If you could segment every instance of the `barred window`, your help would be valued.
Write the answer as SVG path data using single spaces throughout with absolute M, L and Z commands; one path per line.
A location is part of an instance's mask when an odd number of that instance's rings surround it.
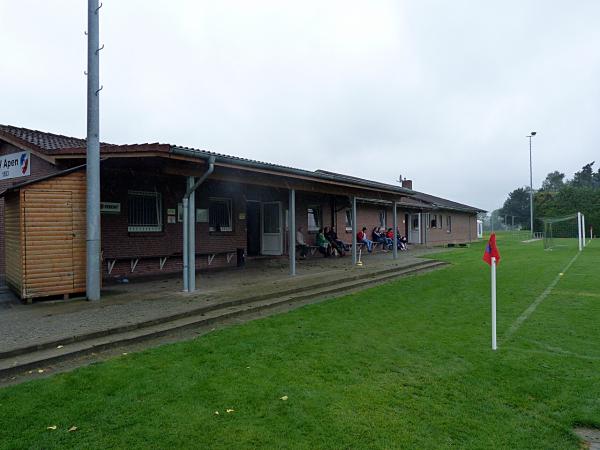
M 322 226 L 322 220 L 321 207 L 316 205 L 308 206 L 308 231 L 318 231 Z
M 128 232 L 162 232 L 162 201 L 161 194 L 156 192 L 142 191 L 128 191 Z
M 209 227 L 210 231 L 232 231 L 232 203 L 231 199 L 209 198 Z

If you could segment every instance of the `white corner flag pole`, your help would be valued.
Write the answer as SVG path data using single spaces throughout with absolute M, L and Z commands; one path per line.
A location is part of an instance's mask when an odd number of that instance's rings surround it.
M 492 256 L 491 261 L 491 297 L 492 327 L 492 349 L 495 350 L 497 349 L 496 328 L 496 258 Z

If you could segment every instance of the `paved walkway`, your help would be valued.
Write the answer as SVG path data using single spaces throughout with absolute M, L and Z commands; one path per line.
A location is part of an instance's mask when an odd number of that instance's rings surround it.
M 128 284 L 108 285 L 103 290 L 103 299 L 98 302 L 88 302 L 84 300 L 56 301 L 42 301 L 27 306 L 15 300 L 0 302 L 0 353 L 14 349 L 67 338 L 78 334 L 89 333 L 177 314 L 208 305 L 260 293 L 264 294 L 286 290 L 322 281 L 334 283 L 342 280 L 355 271 L 376 271 L 393 267 L 400 267 L 412 264 L 419 260 L 418 256 L 440 250 L 414 249 L 407 253 L 400 253 L 398 260 L 393 260 L 390 253 L 366 255 L 363 268 L 352 267 L 350 257 L 340 258 L 314 258 L 297 262 L 297 276 L 289 277 L 289 268 L 285 259 L 270 259 L 249 261 L 246 268 L 199 274 L 197 280 L 197 292 L 190 294 L 181 292 L 183 283 L 179 277 L 148 281 L 133 281 Z

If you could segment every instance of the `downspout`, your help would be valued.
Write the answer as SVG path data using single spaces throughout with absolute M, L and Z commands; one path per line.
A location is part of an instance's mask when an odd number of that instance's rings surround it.
M 194 191 L 214 172 L 215 157 L 211 156 L 208 161 L 208 169 L 198 180 L 194 180 L 194 177 L 189 177 L 186 192 L 183 198 L 183 218 L 184 224 L 183 229 L 184 233 L 183 238 L 183 275 L 184 291 L 189 292 L 195 291 L 195 218 L 195 200 Z

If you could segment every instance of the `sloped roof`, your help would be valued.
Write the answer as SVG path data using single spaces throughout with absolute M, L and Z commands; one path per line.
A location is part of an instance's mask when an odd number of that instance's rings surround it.
M 425 202 L 442 209 L 448 209 L 470 211 L 485 212 L 484 210 L 460 203 L 439 197 L 427 194 L 422 192 L 414 191 L 413 197 L 417 199 Z
M 8 125 L 0 125 L 0 137 L 6 137 L 11 138 L 34 147 L 44 153 L 51 154 L 57 150 L 65 148 L 86 148 L 86 140 L 67 136 L 23 128 L 16 127 Z
M 119 145 L 106 143 L 101 143 L 101 154 L 133 152 L 183 153 L 190 156 L 204 159 L 215 157 L 218 161 L 263 169 L 270 169 L 278 172 L 303 176 L 319 180 L 340 182 L 390 192 L 395 192 L 420 201 L 438 208 L 442 208 L 470 212 L 483 212 L 483 210 L 467 205 L 398 186 L 323 170 L 312 171 L 266 162 L 187 147 L 156 143 L 132 144 Z M 49 156 L 66 155 L 81 155 L 86 153 L 86 140 L 52 133 L 0 124 L 0 137 L 20 145 L 26 148 L 34 149 Z

